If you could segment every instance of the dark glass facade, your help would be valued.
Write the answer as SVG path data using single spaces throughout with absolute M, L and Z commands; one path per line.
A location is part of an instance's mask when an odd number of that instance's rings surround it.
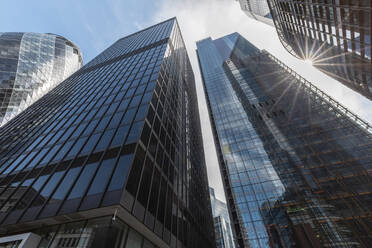
M 308 0 L 304 1 L 292 0 L 268 0 L 269 5 L 274 22 L 276 28 L 280 39 L 285 48 L 293 55 L 301 59 L 311 60 L 314 66 L 323 72 L 363 95 L 371 100 L 372 98 L 372 70 L 371 49 L 372 17 L 372 2 L 368 0 Z
M 237 247 L 370 247 L 372 243 L 372 235 L 369 228 L 372 223 L 371 213 L 372 199 L 371 175 L 372 163 L 372 129 L 369 125 L 265 51 L 260 51 L 236 33 L 216 40 L 207 39 L 197 42 L 197 49 L 215 140 L 229 211 Z
M 119 40 L 90 62 L 0 129 L 0 217 L 1 233 L 9 235 L 15 233 L 38 230 L 40 226 L 58 224 L 58 229 L 67 222 L 86 220 L 82 225 L 86 226 L 92 218 L 108 216 L 126 223 L 158 247 L 213 247 L 214 242 L 211 210 L 193 73 L 176 19 L 173 18 Z M 44 247 L 50 247 L 55 237 L 48 233 L 49 241 L 43 238 L 41 242 L 48 242 Z M 138 246 L 127 245 L 126 247 L 152 247 L 140 242 Z M 103 247 L 94 243 L 80 247 Z M 112 247 L 123 247 L 116 243 Z
M 63 37 L 52 34 L 26 33 L 0 33 L 0 126 L 3 125 L 38 99 L 77 70 L 81 68 L 82 64 L 82 56 L 78 47 L 68 40 Z

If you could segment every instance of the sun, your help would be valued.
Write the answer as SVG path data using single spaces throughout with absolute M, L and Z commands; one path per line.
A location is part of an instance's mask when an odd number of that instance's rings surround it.
M 313 61 L 310 59 L 305 59 L 304 62 L 308 65 L 313 65 Z

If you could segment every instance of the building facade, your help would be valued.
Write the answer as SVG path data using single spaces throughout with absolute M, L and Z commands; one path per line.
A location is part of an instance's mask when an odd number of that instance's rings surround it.
M 266 0 L 234 0 L 239 2 L 241 8 L 247 16 L 251 18 L 269 25 L 274 26 L 274 25 L 270 11 L 268 4 Z
M 370 247 L 372 243 L 372 235 L 369 227 L 372 223 L 371 213 L 372 197 L 371 177 L 372 161 L 372 129 L 369 125 L 265 51 L 260 51 L 238 34 L 236 33 L 214 40 L 208 38 L 197 42 L 197 50 L 223 182 L 235 240 L 237 247 Z
M 172 18 L 119 40 L 0 129 L 0 171 L 0 230 L 2 237 L 0 243 L 15 242 L 37 238 L 35 247 L 125 247 L 136 248 L 169 247 L 214 247 L 213 224 L 197 103 L 194 76 L 176 19 Z
M 212 210 L 213 220 L 214 218 L 214 226 L 216 245 L 217 248 L 235 248 L 234 244 L 232 232 L 229 215 L 226 203 L 223 202 L 216 198 L 213 188 L 210 188 L 210 194 Z
M 293 55 L 301 59 L 312 61 L 312 64 L 321 71 L 368 98 L 372 100 L 372 70 L 371 49 L 372 17 L 372 5 L 371 1 L 356 0 L 357 1 L 335 0 L 317 1 L 313 0 L 301 1 L 289 0 L 268 0 L 269 5 L 271 12 L 279 38 L 285 48 Z
M 0 33 L 0 126 L 3 125 L 38 99 L 77 70 L 81 68 L 82 64 L 82 56 L 79 48 L 70 41 L 61 36 L 52 34 L 26 33 Z

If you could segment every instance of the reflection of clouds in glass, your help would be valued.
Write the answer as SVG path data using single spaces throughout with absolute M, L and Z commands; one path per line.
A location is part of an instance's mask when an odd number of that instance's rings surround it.
M 202 67 L 203 76 L 205 80 L 205 84 L 209 99 L 224 160 L 226 164 L 234 198 L 236 202 L 238 216 L 243 222 L 241 227 L 246 229 L 242 235 L 249 235 L 246 238 L 252 239 L 252 243 L 257 242 L 268 245 L 268 237 L 261 213 L 261 206 L 267 202 L 275 202 L 281 198 L 284 192 L 284 187 L 269 158 L 266 152 L 263 144 L 251 123 L 243 106 L 237 97 L 236 93 L 222 67 L 223 57 L 232 52 L 230 50 L 241 51 L 244 47 L 235 48 L 238 40 L 235 33 L 227 37 L 213 41 L 210 39 L 206 39 L 198 43 L 198 52 Z M 231 46 L 232 40 L 236 42 Z M 222 49 L 220 56 L 220 49 Z

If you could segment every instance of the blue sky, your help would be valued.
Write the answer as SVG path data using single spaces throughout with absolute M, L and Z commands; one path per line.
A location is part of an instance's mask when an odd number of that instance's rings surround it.
M 141 29 L 174 16 L 177 16 L 195 75 L 201 121 L 209 182 L 211 186 L 215 188 L 216 197 L 224 201 L 224 195 L 204 94 L 195 51 L 196 47 L 195 42 L 207 37 L 218 38 L 234 32 L 238 32 L 257 47 L 268 51 L 315 85 L 364 119 L 372 123 L 372 103 L 346 87 L 317 70 L 309 64 L 295 58 L 286 51 L 281 44 L 274 28 L 249 18 L 242 12 L 238 3 L 234 0 L 79 0 L 2 0 L 2 13 L 0 17 L 0 32 L 9 32 L 13 31 L 26 32 L 55 33 L 63 36 L 77 44 L 83 53 L 84 63 L 88 62 L 118 39 Z
M 77 44 L 82 51 L 84 59 L 84 63 L 86 63 L 119 38 L 136 31 L 140 28 L 142 28 L 142 24 L 151 22 L 153 13 L 156 13 L 157 6 L 156 1 L 124 0 L 87 0 L 83 1 L 79 0 L 2 0 L 2 13 L 0 17 L 0 32 L 10 32 L 14 31 L 25 32 L 55 33 L 63 36 Z

